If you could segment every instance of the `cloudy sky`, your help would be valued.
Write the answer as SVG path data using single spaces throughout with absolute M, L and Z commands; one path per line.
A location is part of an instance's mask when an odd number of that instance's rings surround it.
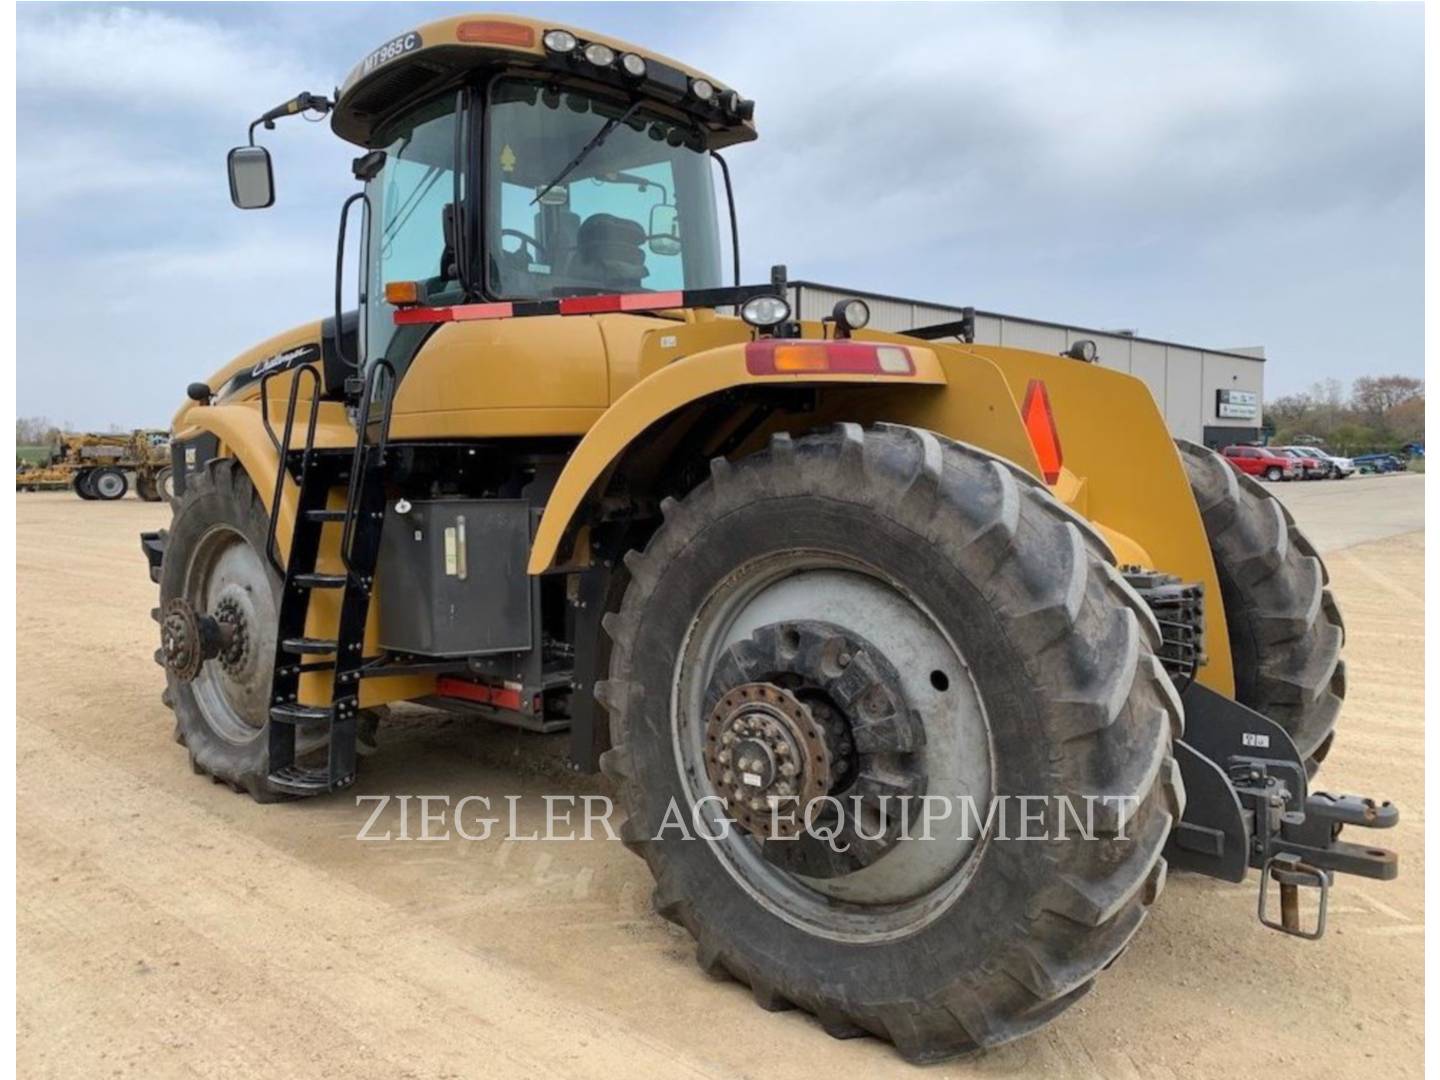
M 772 262 L 787 262 L 792 276 L 1096 327 L 1136 327 L 1144 335 L 1211 346 L 1266 345 L 1268 395 L 1303 389 L 1319 378 L 1382 372 L 1422 373 L 1423 188 L 1422 13 L 1419 5 L 736 6 L 585 4 L 491 6 L 594 28 L 691 62 L 756 99 L 760 141 L 733 150 L 746 279 L 763 280 Z M 302 89 L 329 91 L 366 52 L 413 25 L 471 5 L 299 5 L 21 6 L 18 17 L 18 412 L 83 426 L 166 424 L 185 387 L 251 343 L 330 308 L 337 207 L 350 190 L 350 148 L 321 125 L 284 123 L 265 139 L 276 158 L 278 204 L 266 213 L 231 209 L 222 162 L 254 116 Z

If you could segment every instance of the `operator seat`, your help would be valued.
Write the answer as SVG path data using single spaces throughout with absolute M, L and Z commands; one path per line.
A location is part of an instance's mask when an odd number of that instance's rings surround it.
M 593 282 L 596 286 L 621 291 L 640 287 L 643 278 L 648 274 L 642 245 L 646 238 L 646 231 L 634 221 L 603 212 L 590 215 L 580 226 L 577 234 L 575 255 L 569 268 L 570 276 L 577 281 Z

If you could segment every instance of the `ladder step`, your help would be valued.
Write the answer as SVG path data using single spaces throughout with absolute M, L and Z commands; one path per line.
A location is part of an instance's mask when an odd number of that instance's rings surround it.
M 300 637 L 287 639 L 282 642 L 281 647 L 285 652 L 299 655 L 310 654 L 329 654 L 337 651 L 337 642 L 332 639 L 325 639 Z
M 324 768 L 309 768 L 292 765 L 270 774 L 268 780 L 271 787 L 283 793 L 302 796 L 321 794 L 351 786 L 354 780 L 354 773 L 338 779 L 332 784 L 328 769 Z
M 328 722 L 331 718 L 331 706 L 315 706 L 290 703 L 270 707 L 270 714 L 272 721 L 293 724 Z
M 313 572 L 298 573 L 293 576 L 292 581 L 296 586 L 303 588 L 343 588 L 347 582 L 347 577 L 344 573 L 337 574 Z
M 325 508 L 323 509 L 313 509 L 305 511 L 305 516 L 307 520 L 319 522 L 344 522 L 346 512 L 344 508 L 333 509 Z

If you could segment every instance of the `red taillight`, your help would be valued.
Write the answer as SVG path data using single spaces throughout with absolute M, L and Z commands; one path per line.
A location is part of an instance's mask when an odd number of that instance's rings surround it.
M 916 370 L 913 358 L 908 349 L 902 346 L 854 341 L 824 341 L 768 338 L 750 342 L 746 347 L 746 370 L 753 375 L 775 375 L 817 373 L 896 375 L 914 375 Z
M 1023 420 L 1043 476 L 1047 484 L 1055 484 L 1058 480 L 1063 461 L 1063 455 L 1053 414 L 1045 385 L 1042 380 L 1032 379 L 1028 384 L 1024 401 L 1021 411 Z
M 484 43 L 525 47 L 534 47 L 536 39 L 535 29 L 528 25 L 496 20 L 469 20 L 459 24 L 456 30 L 456 36 L 459 41 L 469 43 Z

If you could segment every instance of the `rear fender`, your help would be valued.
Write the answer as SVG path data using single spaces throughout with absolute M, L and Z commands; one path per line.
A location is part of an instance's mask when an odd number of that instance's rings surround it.
M 1111 537 L 1121 564 L 1133 561 L 1205 586 L 1205 665 L 1199 670 L 1198 681 L 1219 693 L 1234 697 L 1234 677 L 1223 599 L 1205 527 L 1174 440 L 1146 382 L 1127 373 L 1059 356 L 989 345 L 937 346 L 939 356 L 960 351 L 992 362 L 1008 382 L 1012 396 L 1020 402 L 1031 379 L 1043 379 L 1051 403 L 1067 473 L 1053 490 Z
M 533 543 L 528 568 L 531 574 L 543 573 L 562 562 L 561 546 L 584 521 L 583 506 L 647 429 L 681 410 L 727 390 L 804 386 L 825 387 L 867 386 L 933 393 L 947 381 L 932 348 L 905 341 L 915 363 L 916 373 L 907 375 L 808 372 L 804 374 L 754 375 L 747 370 L 745 343 L 733 343 L 701 351 L 674 361 L 640 380 L 611 405 L 580 441 L 551 493 Z

